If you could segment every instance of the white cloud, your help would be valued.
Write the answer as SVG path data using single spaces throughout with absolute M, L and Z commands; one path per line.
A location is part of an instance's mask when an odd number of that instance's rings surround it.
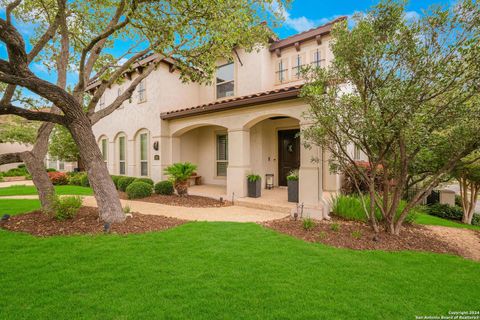
M 419 20 L 420 18 L 420 14 L 418 12 L 414 11 L 407 11 L 405 14 L 405 19 L 408 21 L 412 21 Z

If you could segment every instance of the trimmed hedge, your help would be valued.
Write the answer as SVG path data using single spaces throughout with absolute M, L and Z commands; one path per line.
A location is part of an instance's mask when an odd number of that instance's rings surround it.
M 461 207 L 457 206 L 451 206 L 447 204 L 444 204 L 436 203 L 429 206 L 427 206 L 426 211 L 429 215 L 437 216 L 438 217 L 453 220 L 461 221 L 463 216 L 463 211 Z
M 135 177 L 131 177 L 125 176 L 126 177 L 121 177 L 118 181 L 118 190 L 123 191 L 121 192 L 126 192 L 127 187 L 136 179 Z
M 155 185 L 154 189 L 156 194 L 167 195 L 172 195 L 174 192 L 174 187 L 172 182 L 167 180 L 163 181 L 161 181 L 156 184 Z
M 150 196 L 152 193 L 152 187 L 149 183 L 138 181 L 139 182 L 134 182 L 128 185 L 127 189 L 126 187 L 126 192 L 129 199 L 133 199 L 144 198 Z
M 133 181 L 136 182 L 142 182 L 150 184 L 152 187 L 152 189 L 154 185 L 154 181 L 152 179 L 148 178 L 137 178 Z

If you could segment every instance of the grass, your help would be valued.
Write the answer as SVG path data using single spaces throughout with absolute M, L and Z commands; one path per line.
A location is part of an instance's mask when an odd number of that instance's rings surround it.
M 480 230 L 480 226 L 477 226 L 469 225 L 453 221 L 430 215 L 426 214 L 417 214 L 415 218 L 415 223 L 419 224 L 428 225 L 446 226 L 447 227 L 459 228 L 475 230 Z
M 255 224 L 194 222 L 167 231 L 138 235 L 78 236 L 39 238 L 0 230 L 0 255 L 2 262 L 0 312 L 0 319 L 135 319 L 139 318 L 210 319 L 409 319 L 417 315 L 445 315 L 452 310 L 477 310 L 480 291 L 479 264 L 455 256 L 412 252 L 355 251 L 308 243 L 263 228 Z M 0 211 L 4 210 L 6 203 L 1 200 Z M 35 208 L 31 202 L 23 207 Z
M 40 201 L 32 199 L 24 199 L 20 200 L 16 199 L 0 199 L 0 216 L 5 215 L 3 214 L 15 215 L 40 209 Z
M 6 196 L 27 195 L 37 195 L 37 189 L 33 186 L 19 185 L 15 185 L 10 187 L 0 188 L 0 196 Z M 55 186 L 56 193 L 59 195 L 92 195 L 93 193 L 92 189 L 87 187 L 68 185 L 62 185 L 60 186 Z

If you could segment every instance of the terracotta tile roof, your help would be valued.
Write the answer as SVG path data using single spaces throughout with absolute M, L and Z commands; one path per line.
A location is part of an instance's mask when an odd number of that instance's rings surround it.
M 294 44 L 297 42 L 307 41 L 313 39 L 317 36 L 319 36 L 330 33 L 335 23 L 348 19 L 346 16 L 341 16 L 325 24 L 320 26 L 294 35 L 277 41 L 273 42 L 270 47 L 270 51 L 275 51 L 276 49 L 280 49 Z
M 296 86 L 285 87 L 281 88 L 238 97 L 229 98 L 209 103 L 188 108 L 185 108 L 161 113 L 161 119 L 167 120 L 187 117 L 195 115 L 210 113 L 245 107 L 293 99 L 298 98 L 302 85 L 294 85 Z

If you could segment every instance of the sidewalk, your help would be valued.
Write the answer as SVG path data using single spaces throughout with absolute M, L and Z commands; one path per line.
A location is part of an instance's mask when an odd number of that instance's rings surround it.
M 128 205 L 131 211 L 143 214 L 156 215 L 160 215 L 188 220 L 205 221 L 219 221 L 242 222 L 261 222 L 279 219 L 286 217 L 285 213 L 250 208 L 239 206 L 220 207 L 208 208 L 197 208 L 174 206 L 131 200 L 120 200 L 123 207 Z M 92 196 L 83 196 L 83 205 L 97 207 L 96 199 Z M 37 195 L 29 195 L 25 196 L 10 196 L 0 197 L 0 199 L 38 199 Z

